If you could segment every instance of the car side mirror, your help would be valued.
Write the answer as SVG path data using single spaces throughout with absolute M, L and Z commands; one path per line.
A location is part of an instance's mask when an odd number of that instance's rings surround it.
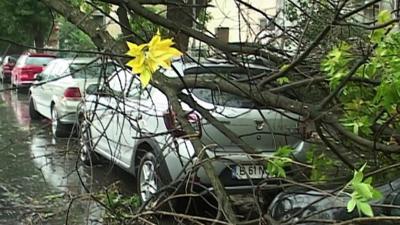
M 39 81 L 39 82 L 43 80 L 43 75 L 40 73 L 38 73 L 34 75 L 34 79 L 35 81 Z
M 11 60 L 10 58 L 9 63 L 11 66 L 15 66 L 16 62 L 16 60 L 12 59 Z

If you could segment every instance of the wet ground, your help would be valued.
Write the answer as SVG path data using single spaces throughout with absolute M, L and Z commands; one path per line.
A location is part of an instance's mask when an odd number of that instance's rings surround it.
M 50 125 L 48 120 L 36 121 L 30 121 L 27 90 L 24 91 L 6 91 L 0 92 L 0 224 L 4 225 L 35 224 L 49 224 L 54 225 L 67 224 L 99 224 L 98 220 L 103 212 L 102 208 L 97 206 L 93 201 L 85 201 L 90 198 L 83 186 L 82 182 L 89 190 L 103 190 L 117 182 L 119 188 L 125 195 L 133 195 L 135 182 L 133 177 L 121 170 L 111 165 L 100 165 L 93 168 L 86 167 L 77 162 L 77 152 L 79 147 L 75 139 L 54 139 L 51 134 Z

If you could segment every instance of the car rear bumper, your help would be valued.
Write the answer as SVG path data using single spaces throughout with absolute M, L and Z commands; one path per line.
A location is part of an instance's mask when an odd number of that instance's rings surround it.
M 34 81 L 32 80 L 26 81 L 16 80 L 15 83 L 17 86 L 28 87 L 32 85 Z
M 73 124 L 77 123 L 78 119 L 78 115 L 77 108 L 80 102 L 81 101 L 61 100 L 57 106 L 57 110 L 59 117 L 60 122 L 64 124 Z

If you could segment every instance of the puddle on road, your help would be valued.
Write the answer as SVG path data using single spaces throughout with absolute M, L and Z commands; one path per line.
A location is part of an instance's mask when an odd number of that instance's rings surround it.
M 79 147 L 74 140 L 56 140 L 52 137 L 48 120 L 30 122 L 28 103 L 28 97 L 26 93 L 18 93 L 14 91 L 0 92 L 0 224 L 8 225 L 29 224 L 66 224 L 66 213 L 70 206 L 68 224 L 98 224 L 103 211 L 92 202 L 83 200 L 89 198 L 81 184 L 77 171 L 81 176 L 82 180 L 93 190 L 100 190 L 105 186 L 121 179 L 121 190 L 132 195 L 134 180 L 129 175 L 117 169 L 106 166 L 97 167 L 92 170 L 76 164 L 76 152 Z

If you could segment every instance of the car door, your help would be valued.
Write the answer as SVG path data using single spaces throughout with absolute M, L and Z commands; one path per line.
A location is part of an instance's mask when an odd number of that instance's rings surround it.
M 118 117 L 118 124 L 116 124 L 116 130 L 119 131 L 115 133 L 115 138 L 118 144 L 121 153 L 120 158 L 121 162 L 127 165 L 131 163 L 132 158 L 135 145 L 147 132 L 146 121 L 149 115 L 148 111 L 151 109 L 152 103 L 149 108 L 150 95 L 148 89 L 142 89 L 139 81 L 136 77 L 132 77 L 133 80 L 130 86 L 126 91 L 126 96 L 123 100 L 118 103 L 119 110 Z
M 56 67 L 57 67 L 57 61 L 52 61 L 54 62 L 50 62 L 48 66 L 44 69 L 42 73 L 40 73 L 41 80 L 34 83 L 32 87 L 31 88 L 31 94 L 33 99 L 35 103 L 36 110 L 41 114 L 46 117 L 49 118 L 51 117 L 50 112 L 50 104 L 51 100 L 46 89 L 48 85 L 48 83 L 51 79 L 51 75 Z
M 46 109 L 45 115 L 48 114 L 47 118 L 51 118 L 51 105 L 53 101 L 54 103 L 54 96 L 57 96 L 62 97 L 63 95 L 62 91 L 58 90 L 57 87 L 61 81 L 60 82 L 60 77 L 62 73 L 68 66 L 66 62 L 62 60 L 58 60 L 54 65 L 54 68 L 51 69 L 47 75 L 45 82 L 42 86 L 42 92 L 44 105 Z M 62 93 L 57 93 L 57 92 L 61 92 Z
M 119 120 L 123 117 L 117 114 L 122 113 L 119 102 L 123 101 L 124 97 L 124 89 L 126 88 L 120 85 L 119 78 L 116 74 L 109 81 L 105 82 L 101 95 L 93 95 L 89 96 L 86 102 L 86 107 L 91 113 L 89 120 L 92 122 L 91 131 L 93 142 L 97 151 L 98 152 L 105 157 L 115 162 L 126 169 L 129 166 L 121 162 L 121 144 L 118 143 L 121 132 L 120 126 L 123 123 Z

